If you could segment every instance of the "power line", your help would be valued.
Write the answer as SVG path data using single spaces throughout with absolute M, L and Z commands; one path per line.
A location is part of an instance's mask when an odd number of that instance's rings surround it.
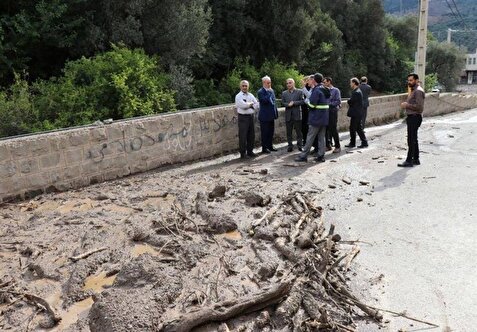
M 464 26 L 464 28 L 467 28 L 467 26 L 462 15 L 461 14 L 460 10 L 459 10 L 455 1 L 456 0 L 452 0 L 452 1 L 457 12 Z
M 451 0 L 454 6 L 455 10 L 453 9 L 449 1 L 450 0 L 445 0 L 448 7 L 451 11 L 452 14 L 456 20 L 456 21 L 460 21 L 465 29 L 467 29 L 468 28 L 455 2 L 455 0 Z

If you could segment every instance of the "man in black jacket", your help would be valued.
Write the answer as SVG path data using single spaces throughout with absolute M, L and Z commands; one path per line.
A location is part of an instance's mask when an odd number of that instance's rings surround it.
M 362 118 L 363 102 L 363 98 L 361 90 L 359 88 L 360 81 L 355 77 L 350 80 L 350 86 L 353 91 L 350 98 L 347 102 L 349 106 L 347 116 L 350 117 L 350 143 L 344 146 L 350 148 L 356 147 L 356 134 L 357 132 L 361 140 L 361 145 L 357 148 L 364 148 L 368 147 L 368 143 L 361 122 Z
M 361 77 L 361 83 L 359 86 L 363 96 L 363 108 L 362 121 L 362 127 L 364 131 L 364 129 L 366 124 L 367 112 L 369 105 L 369 96 L 371 92 L 372 87 L 368 84 L 368 80 L 366 76 L 362 76 L 364 77 Z

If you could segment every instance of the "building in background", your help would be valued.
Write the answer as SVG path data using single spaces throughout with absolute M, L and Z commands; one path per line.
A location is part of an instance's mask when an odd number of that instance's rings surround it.
M 467 54 L 466 58 L 466 62 L 464 71 L 461 76 L 461 84 L 477 84 L 477 49 L 476 52 L 472 54 Z

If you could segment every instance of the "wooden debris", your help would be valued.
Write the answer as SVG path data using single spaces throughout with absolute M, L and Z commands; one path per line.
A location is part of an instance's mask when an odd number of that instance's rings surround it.
M 350 179 L 347 177 L 343 177 L 342 180 L 342 182 L 347 183 L 345 184 L 351 185 L 352 182 L 351 179 Z
M 97 248 L 89 251 L 85 253 L 81 254 L 77 256 L 70 257 L 69 259 L 70 259 L 74 262 L 76 262 L 82 259 L 86 258 L 95 253 L 103 251 L 109 249 L 106 247 L 100 247 L 102 248 Z
M 162 323 L 159 327 L 158 331 L 167 332 L 184 331 L 188 331 L 197 326 L 210 322 L 222 322 L 232 318 L 238 315 L 242 315 L 249 312 L 253 312 L 262 309 L 279 302 L 282 298 L 288 294 L 293 284 L 293 280 L 289 279 L 278 284 L 269 289 L 248 297 L 230 300 L 214 304 L 208 307 L 202 307 L 194 311 L 188 312 Z

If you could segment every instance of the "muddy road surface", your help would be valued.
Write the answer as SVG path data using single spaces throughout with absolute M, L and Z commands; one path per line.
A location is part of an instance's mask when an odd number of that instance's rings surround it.
M 388 265 L 378 263 L 387 259 L 382 249 L 389 234 L 373 234 L 377 213 L 383 214 L 381 195 L 383 184 L 393 188 L 392 181 L 382 182 L 382 174 L 392 174 L 405 152 L 404 128 L 399 122 L 392 125 L 367 129 L 371 147 L 365 150 L 354 149 L 327 156 L 324 164 L 292 162 L 297 153 L 287 153 L 284 146 L 279 152 L 243 162 L 234 155 L 188 165 L 176 166 L 64 193 L 43 195 L 29 201 L 1 205 L 0 217 L 0 329 L 7 331 L 359 331 L 394 331 L 400 328 L 429 328 L 435 323 L 443 331 L 444 325 L 420 312 L 401 312 L 406 303 L 398 307 L 401 317 L 380 310 L 382 305 L 389 309 L 396 305 L 386 297 L 389 292 L 395 293 Z M 427 119 L 423 125 L 422 163 L 443 148 L 424 136 L 435 134 L 439 125 Z M 357 214 L 362 222 L 356 223 Z

